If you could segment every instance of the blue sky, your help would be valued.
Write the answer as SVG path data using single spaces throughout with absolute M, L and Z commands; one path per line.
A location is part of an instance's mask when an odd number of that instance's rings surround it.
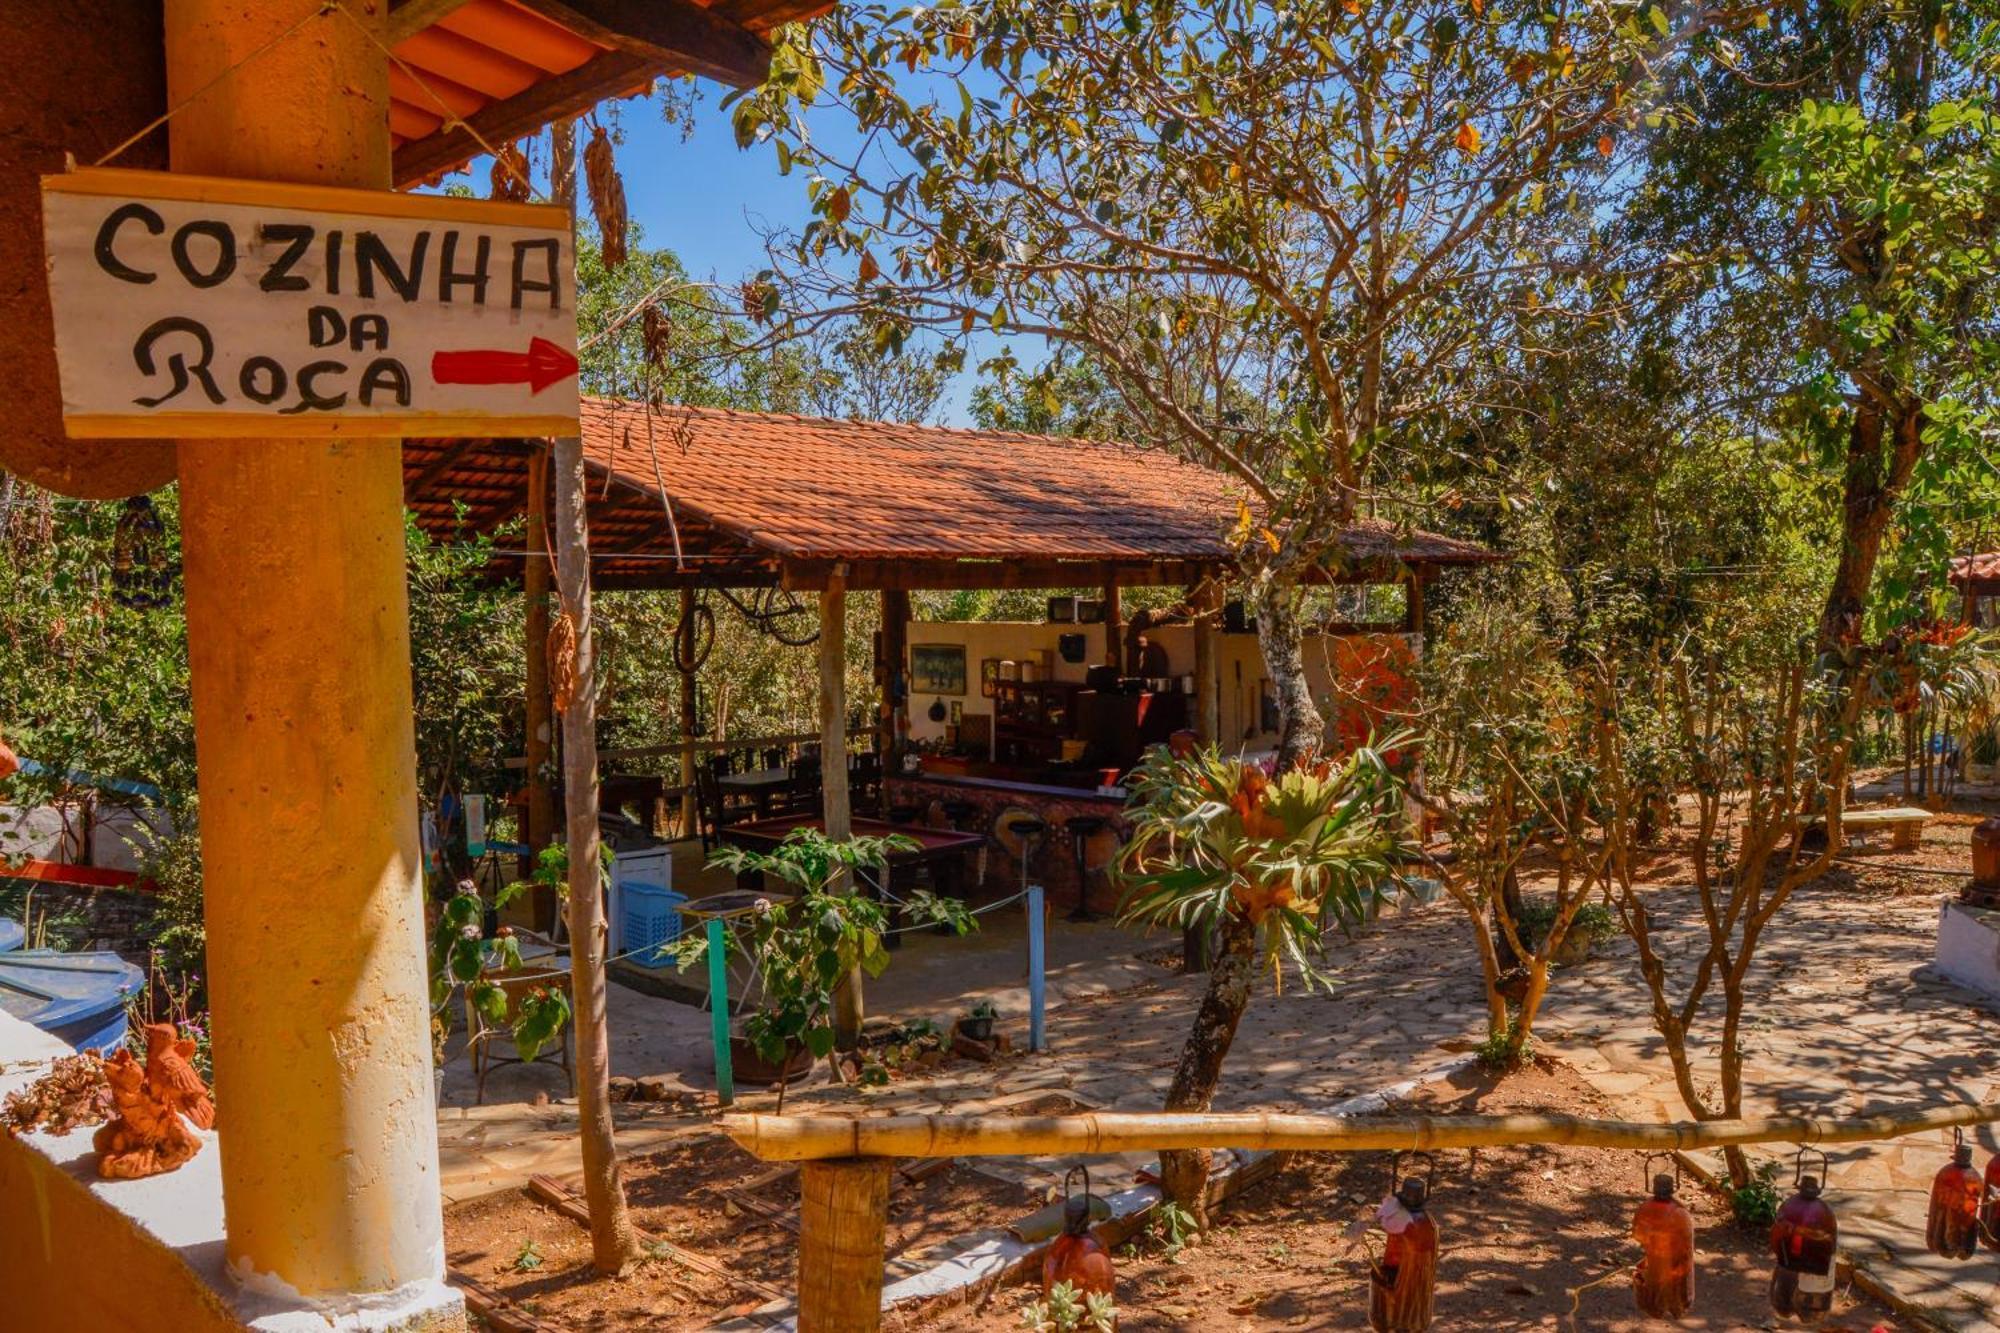
M 677 252 L 691 276 L 735 282 L 767 266 L 761 235 L 773 229 L 799 229 L 810 219 L 803 170 L 780 176 L 775 153 L 767 143 L 739 150 L 719 89 L 703 87 L 695 109 L 693 133 L 683 140 L 683 125 L 664 123 L 659 95 L 615 103 L 617 123 L 624 136 L 616 154 L 624 182 L 629 215 L 642 227 L 645 244 Z M 971 425 L 968 402 L 977 375 L 969 370 L 957 377 L 939 408 L 942 424 Z M 822 113 L 813 127 L 814 137 L 837 144 L 841 139 L 838 113 Z M 976 355 L 991 353 L 991 346 L 974 349 Z

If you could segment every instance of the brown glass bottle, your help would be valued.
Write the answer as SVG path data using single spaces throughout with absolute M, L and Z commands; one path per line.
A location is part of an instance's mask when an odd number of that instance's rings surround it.
M 1694 1226 L 1692 1216 L 1674 1199 L 1674 1178 L 1665 1173 L 1654 1176 L 1652 1197 L 1638 1207 L 1631 1230 L 1643 1253 L 1633 1272 L 1635 1301 L 1641 1313 L 1655 1318 L 1679 1318 L 1692 1306 L 1694 1290 Z
M 1834 1265 L 1838 1235 L 1837 1221 L 1831 1208 L 1821 1198 L 1820 1182 L 1815 1176 L 1801 1176 L 1795 1193 L 1779 1210 L 1771 1232 L 1771 1244 L 1776 1260 L 1770 1294 L 1772 1308 L 1779 1314 L 1803 1317 L 1830 1311 L 1834 1289 Z
M 1977 1249 L 1983 1180 L 1972 1164 L 1973 1152 L 1971 1145 L 1962 1143 L 1955 1148 L 1953 1159 L 1935 1175 L 1930 1194 L 1926 1232 L 1927 1249 L 1938 1256 L 1954 1259 L 1971 1258 Z
M 1425 1179 L 1410 1176 L 1383 1204 L 1379 1216 L 1389 1236 L 1381 1264 L 1371 1266 L 1369 1324 L 1376 1333 L 1421 1333 L 1429 1328 L 1432 1319 L 1439 1241 L 1437 1225 L 1426 1209 L 1428 1186 Z
M 1042 1269 L 1042 1289 L 1045 1297 L 1058 1284 L 1068 1282 L 1080 1297 L 1095 1293 L 1115 1299 L 1115 1275 L 1109 1251 L 1090 1231 L 1090 1201 L 1086 1178 L 1086 1193 L 1071 1194 L 1065 1199 L 1063 1232 L 1048 1250 Z

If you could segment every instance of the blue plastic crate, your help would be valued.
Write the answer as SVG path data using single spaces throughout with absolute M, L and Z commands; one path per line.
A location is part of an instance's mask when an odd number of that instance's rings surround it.
M 662 886 L 635 881 L 627 881 L 620 886 L 621 910 L 621 950 L 642 964 L 652 965 L 651 951 L 676 939 L 683 932 L 679 907 L 687 901 L 687 896 Z

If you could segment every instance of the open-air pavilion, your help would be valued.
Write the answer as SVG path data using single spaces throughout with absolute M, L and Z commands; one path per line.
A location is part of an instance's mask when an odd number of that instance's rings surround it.
M 678 592 L 685 606 L 710 589 L 765 589 L 817 599 L 819 793 L 811 811 L 837 837 L 859 816 L 937 823 L 974 836 L 985 881 L 1005 887 L 1024 879 L 1021 858 L 1059 906 L 1106 912 L 1117 896 L 1102 868 L 1123 832 L 1119 777 L 1144 746 L 1180 729 L 1253 748 L 1270 742 L 1254 703 L 1227 678 L 1262 660 L 1247 626 L 1223 610 L 1233 559 L 1224 533 L 1239 509 L 1236 489 L 1221 474 L 1156 451 L 1100 441 L 586 399 L 583 416 L 593 588 Z M 494 574 L 526 582 L 533 617 L 547 585 L 545 443 L 531 440 L 411 441 L 405 447 L 406 502 L 434 538 L 454 541 L 526 518 L 524 538 L 504 541 Z M 957 753 L 939 753 L 946 683 L 913 730 L 912 705 L 936 684 L 911 654 L 911 593 L 927 589 L 1093 589 L 1096 607 L 1046 626 L 929 626 L 928 636 L 972 641 L 918 647 L 958 653 Z M 1474 543 L 1362 520 L 1342 534 L 1327 582 L 1403 586 L 1403 615 L 1390 622 L 1325 626 L 1329 638 L 1421 635 L 1425 586 L 1443 568 L 1498 558 Z M 864 723 L 844 684 L 846 601 L 856 592 L 880 596 L 876 713 Z M 546 664 L 537 658 L 547 634 L 530 624 L 528 677 L 527 842 L 538 845 L 535 809 L 548 807 Z M 683 673 L 679 785 L 606 781 L 610 804 L 624 791 L 692 798 L 702 753 L 758 746 L 765 738 L 698 740 L 691 675 Z M 1147 584 L 1186 588 L 1181 614 L 1122 616 L 1119 589 Z M 965 656 L 988 651 L 1036 679 L 982 682 Z M 660 748 L 605 752 L 606 764 L 673 757 Z M 867 798 L 850 791 L 850 773 L 868 784 Z M 1022 821 L 1044 826 L 1023 839 Z

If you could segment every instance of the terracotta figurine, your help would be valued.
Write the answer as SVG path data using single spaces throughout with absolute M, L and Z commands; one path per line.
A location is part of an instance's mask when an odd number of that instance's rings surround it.
M 198 1129 L 214 1128 L 214 1108 L 207 1089 L 191 1061 L 197 1049 L 193 1040 L 181 1038 L 175 1026 L 169 1023 L 147 1024 L 146 1087 L 159 1103 L 178 1112 Z
M 135 1179 L 172 1171 L 192 1158 L 202 1144 L 183 1119 L 183 1115 L 207 1128 L 213 1123 L 213 1107 L 200 1080 L 188 1060 L 193 1043 L 179 1041 L 172 1025 L 157 1024 L 148 1026 L 149 1053 L 143 1068 L 128 1049 L 120 1049 L 102 1063 L 118 1115 L 94 1134 L 98 1174 L 105 1179 Z

